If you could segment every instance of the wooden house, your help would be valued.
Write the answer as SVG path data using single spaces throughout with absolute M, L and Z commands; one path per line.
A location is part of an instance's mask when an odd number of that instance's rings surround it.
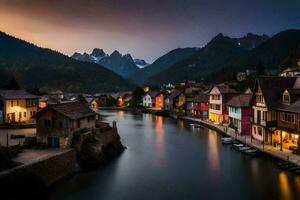
M 48 147 L 59 147 L 66 148 L 70 145 L 73 133 L 82 129 L 92 129 L 96 127 L 97 113 L 92 110 L 86 103 L 80 102 L 74 102 L 70 103 L 66 103 L 60 104 L 50 105 L 40 110 L 32 117 L 36 119 L 37 125 L 37 138 L 38 142 L 42 143 L 47 144 Z

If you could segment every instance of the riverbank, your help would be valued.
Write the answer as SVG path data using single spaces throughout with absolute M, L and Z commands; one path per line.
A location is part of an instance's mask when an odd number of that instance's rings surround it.
M 280 160 L 291 163 L 292 164 L 300 167 L 300 156 L 298 155 L 293 154 L 292 151 L 291 151 L 284 149 L 281 152 L 279 148 L 276 148 L 271 145 L 263 144 L 260 142 L 255 140 L 249 136 L 242 136 L 237 134 L 231 129 L 227 127 L 221 125 L 210 123 L 212 122 L 202 120 L 200 119 L 189 117 L 180 117 L 180 119 L 187 120 L 193 122 L 199 123 L 211 129 L 215 130 L 220 133 L 224 136 L 228 136 L 237 140 L 241 143 L 242 143 L 258 150 L 268 155 Z
M 110 160 L 117 156 L 125 149 L 121 142 L 115 123 L 114 126 L 106 129 L 99 129 L 91 131 L 88 133 L 77 142 L 76 147 L 69 149 L 46 149 L 42 150 L 36 149 L 25 149 L 11 160 L 19 164 L 19 166 L 0 172 L 0 187 L 5 191 L 0 194 L 8 198 L 17 198 L 19 194 L 23 197 L 25 193 L 27 198 L 40 198 L 47 189 L 51 186 L 64 178 L 75 174 L 80 171 L 103 166 Z M 19 193 L 10 192 L 15 188 Z M 93 142 L 89 143 L 91 136 L 93 136 Z

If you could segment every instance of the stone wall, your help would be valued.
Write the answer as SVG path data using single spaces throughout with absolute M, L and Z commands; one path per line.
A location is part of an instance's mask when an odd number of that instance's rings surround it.
M 76 154 L 74 150 L 70 150 L 62 153 L 49 158 L 40 161 L 17 167 L 5 172 L 0 173 L 0 186 L 3 196 L 12 196 L 14 197 L 20 195 L 26 198 L 26 195 L 35 196 L 39 196 L 47 187 L 56 182 L 62 178 L 71 174 L 75 172 L 77 167 Z M 25 193 L 22 195 L 20 194 Z

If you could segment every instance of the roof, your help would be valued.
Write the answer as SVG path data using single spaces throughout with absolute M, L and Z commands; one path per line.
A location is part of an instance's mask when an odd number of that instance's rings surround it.
M 1 96 L 6 99 L 31 99 L 38 98 L 40 97 L 31 94 L 24 90 L 0 90 L 0 96 Z
M 146 94 L 149 94 L 151 98 L 153 98 L 160 94 L 162 92 L 156 91 L 151 91 L 148 93 Z
M 243 94 L 241 95 L 235 96 L 228 101 L 227 104 L 228 106 L 237 107 L 246 107 L 250 106 L 250 103 L 252 96 L 251 94 Z
M 295 77 L 290 77 L 272 76 L 261 76 L 257 78 L 258 83 L 261 89 L 266 104 L 269 109 L 274 109 L 281 103 L 282 95 L 285 90 L 289 88 L 293 88 L 294 85 L 297 78 Z
M 282 111 L 290 112 L 295 113 L 300 113 L 300 100 L 297 100 L 297 101 L 290 105 L 281 105 L 280 108 L 279 106 L 277 110 Z
M 80 102 L 72 102 L 68 103 L 57 104 L 53 105 L 49 105 L 46 107 L 37 112 L 33 117 L 35 117 L 39 115 L 45 111 L 50 109 L 54 110 L 59 113 L 71 119 L 78 119 L 82 118 L 96 115 L 97 113 L 95 112 L 87 106 L 87 104 Z
M 224 84 L 221 84 L 214 86 L 217 87 L 221 94 L 232 93 L 239 93 L 237 91 L 229 87 L 228 85 Z
M 186 101 L 189 102 L 208 102 L 209 100 L 209 95 L 204 93 L 200 93 L 202 94 L 197 94 L 197 95 L 191 98 L 187 98 Z
M 181 92 L 180 91 L 176 91 L 171 93 L 170 93 L 167 98 L 172 99 L 176 98 L 176 97 L 180 96 Z
M 290 93 L 288 94 L 295 95 L 300 95 L 300 89 L 290 88 L 289 88 L 286 90 Z

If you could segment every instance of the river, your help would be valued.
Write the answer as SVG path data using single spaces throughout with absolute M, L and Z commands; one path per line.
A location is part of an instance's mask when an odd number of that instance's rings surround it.
M 143 114 L 137 115 L 121 111 L 103 111 L 102 113 L 108 122 L 116 121 L 122 141 L 127 148 L 124 153 L 104 167 L 98 170 L 86 173 L 80 173 L 75 176 L 56 185 L 49 194 L 50 199 L 63 199 L 78 200 L 83 199 L 94 200 L 130 200 L 137 199 L 148 200 L 173 199 L 184 200 L 202 199 L 217 200 L 221 199 L 242 200 L 261 200 L 265 199 L 280 200 L 300 199 L 300 177 L 279 169 L 275 163 L 262 157 L 252 158 L 221 144 L 220 137 L 215 131 L 207 129 L 194 129 L 186 122 L 149 114 Z

